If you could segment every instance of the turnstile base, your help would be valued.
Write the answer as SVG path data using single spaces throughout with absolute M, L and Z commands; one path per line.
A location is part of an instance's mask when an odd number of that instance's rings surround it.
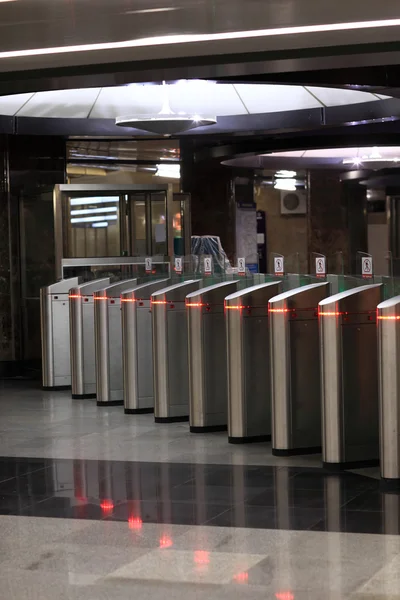
M 97 405 L 98 407 L 115 406 L 120 406 L 124 404 L 124 401 L 122 400 L 116 400 L 112 401 L 108 401 L 110 402 L 102 401 L 97 401 Z
M 262 435 L 258 436 L 236 437 L 228 437 L 228 442 L 232 444 L 239 444 L 252 443 L 267 442 L 271 441 L 271 435 Z
M 392 479 L 394 478 L 381 478 L 381 481 L 380 486 L 383 491 L 390 492 L 400 492 L 400 478 Z
M 155 417 L 155 423 L 160 423 L 158 424 L 167 423 L 185 422 L 189 421 L 189 416 L 176 416 L 174 417 Z
M 290 449 L 272 449 L 272 455 L 280 457 L 295 456 L 299 455 L 314 454 L 321 453 L 323 448 L 319 446 L 317 447 L 300 448 Z
M 194 426 L 190 426 L 190 432 L 193 433 L 201 433 L 218 432 L 227 431 L 227 425 L 216 425 L 214 426 L 208 426 L 202 427 Z
M 96 399 L 96 394 L 94 393 L 90 394 L 81 394 L 83 395 L 77 394 L 72 394 L 72 399 Z
M 64 391 L 69 390 L 71 389 L 71 385 L 67 385 L 63 386 L 42 386 L 42 390 L 45 391 Z
M 124 413 L 127 414 L 150 414 L 154 413 L 154 408 L 147 408 L 129 409 L 125 408 Z
M 332 471 L 341 471 L 350 469 L 354 469 L 371 467 L 379 465 L 379 459 L 368 459 L 370 460 L 348 462 L 334 463 L 323 462 L 322 465 L 324 469 Z

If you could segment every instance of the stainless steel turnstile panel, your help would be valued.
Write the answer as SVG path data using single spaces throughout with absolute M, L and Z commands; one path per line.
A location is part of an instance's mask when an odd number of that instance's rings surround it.
M 334 295 L 321 302 L 319 306 L 321 349 L 321 385 L 323 408 L 323 461 L 326 467 L 337 468 L 376 461 L 379 455 L 378 356 L 376 325 L 376 307 L 382 300 L 383 286 L 380 284 L 363 286 Z
M 380 427 L 380 467 L 382 480 L 388 484 L 392 484 L 397 487 L 400 485 L 400 295 L 380 303 L 377 308 L 378 330 L 378 355 L 379 379 Z
M 84 398 L 96 398 L 95 348 L 94 323 L 94 303 L 93 296 L 94 292 L 107 286 L 110 282 L 110 278 L 105 278 L 85 283 L 70 289 L 69 296 L 70 318 L 70 342 L 72 397 L 77 399 Z
M 154 381 L 154 405 L 155 421 L 159 423 L 165 422 L 184 421 L 189 419 L 189 393 L 188 334 L 185 299 L 188 294 L 200 289 L 202 280 L 189 280 L 160 290 L 152 295 L 153 357 Z
M 150 413 L 154 411 L 153 361 L 152 325 L 151 314 L 151 295 L 155 292 L 166 287 L 170 280 L 164 279 L 141 285 L 132 290 L 121 293 L 123 373 L 124 393 L 124 405 L 126 414 Z
M 210 286 L 187 295 L 186 302 L 188 321 L 189 376 L 189 413 L 190 429 L 193 433 L 208 431 L 227 430 L 227 405 L 228 401 L 227 378 L 227 356 L 226 333 L 224 313 L 224 300 L 227 295 L 238 289 L 240 281 L 229 281 Z
M 282 291 L 282 282 L 278 281 L 254 286 L 225 297 L 228 364 L 228 439 L 230 443 L 238 443 L 271 440 L 271 400 L 268 301 Z
M 69 328 L 70 319 L 69 314 L 69 289 L 80 284 L 79 277 L 75 277 L 57 282 L 40 290 L 41 335 L 42 351 L 42 384 L 45 389 L 71 388 L 71 374 Z
M 302 287 L 280 294 L 269 301 L 271 369 L 272 421 L 272 451 L 274 455 L 283 456 L 321 451 L 321 405 L 318 315 L 318 303 L 329 295 L 329 283 L 323 282 Z
M 122 348 L 121 301 L 120 295 L 125 291 L 133 289 L 137 283 L 136 278 L 116 283 L 94 293 L 95 350 L 96 364 L 96 379 L 97 405 L 102 406 L 123 404 L 123 371 Z

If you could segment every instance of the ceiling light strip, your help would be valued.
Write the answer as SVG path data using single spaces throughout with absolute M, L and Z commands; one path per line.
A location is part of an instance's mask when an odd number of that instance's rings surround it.
M 113 42 L 88 44 L 19 50 L 0 52 L 0 59 L 21 58 L 27 57 L 95 51 L 145 47 L 163 45 L 175 45 L 185 43 L 221 41 L 256 38 L 331 32 L 340 31 L 362 30 L 393 27 L 400 27 L 400 18 L 379 20 L 324 24 L 278 28 L 207 34 L 192 34 L 161 36 Z

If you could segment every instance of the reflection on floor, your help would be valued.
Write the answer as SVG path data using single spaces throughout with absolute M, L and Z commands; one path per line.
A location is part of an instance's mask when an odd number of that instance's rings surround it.
M 185 424 L 155 426 L 151 415 L 125 417 L 121 408 L 98 409 L 94 401 L 72 402 L 67 393 L 49 394 L 25 385 L 3 387 L 0 405 L 0 539 L 0 598 L 7 600 L 65 600 L 179 599 L 189 600 L 271 598 L 275 600 L 400 600 L 400 495 L 380 492 L 375 469 L 336 475 L 321 470 L 319 456 L 282 459 L 272 457 L 268 443 L 240 447 L 227 445 L 226 434 L 192 435 Z

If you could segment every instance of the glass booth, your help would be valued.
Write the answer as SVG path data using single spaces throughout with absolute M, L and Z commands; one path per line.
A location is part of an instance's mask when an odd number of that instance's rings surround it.
M 137 257 L 154 256 L 171 257 L 175 255 L 182 256 L 190 254 L 191 228 L 190 195 L 173 193 L 172 185 L 156 185 L 65 184 L 55 186 L 53 199 L 54 205 L 56 269 L 57 279 L 62 277 L 62 259 L 117 257 Z

